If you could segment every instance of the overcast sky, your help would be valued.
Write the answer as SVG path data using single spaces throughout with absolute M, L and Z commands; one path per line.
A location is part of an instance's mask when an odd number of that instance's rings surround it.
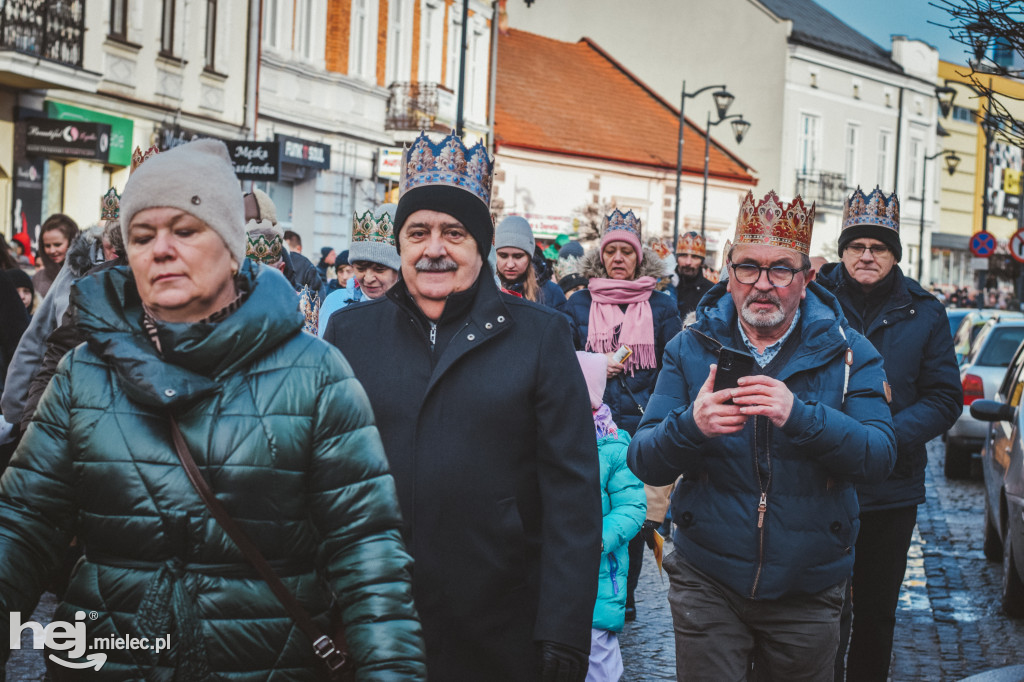
M 845 23 L 867 36 L 886 49 L 890 49 L 890 36 L 903 34 L 910 38 L 920 39 L 937 48 L 943 60 L 965 64 L 966 55 L 964 46 L 952 40 L 948 29 L 928 22 L 949 25 L 952 21 L 944 10 L 931 6 L 927 0 L 819 0 L 814 0 Z

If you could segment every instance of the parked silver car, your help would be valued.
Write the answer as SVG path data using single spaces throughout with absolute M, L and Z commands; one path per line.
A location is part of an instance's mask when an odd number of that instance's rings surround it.
M 970 412 L 970 405 L 976 400 L 993 398 L 1019 345 L 1024 338 L 1024 319 L 1017 314 L 1008 317 L 1002 314 L 997 314 L 983 324 L 972 344 L 970 350 L 960 363 L 960 374 L 964 397 L 963 413 L 946 435 L 946 455 L 944 471 L 948 478 L 964 478 L 969 477 L 973 455 L 980 452 L 987 433 L 987 424 L 974 418 Z M 965 319 L 961 327 L 961 332 L 969 321 Z
M 992 400 L 975 400 L 970 409 L 975 418 L 989 422 L 982 454 L 982 466 L 985 485 L 985 525 L 983 551 L 988 560 L 1003 562 L 1002 601 L 1004 611 L 1011 617 L 1024 617 L 1024 504 L 1024 411 L 1019 410 L 1024 384 L 1024 345 L 1016 353 Z

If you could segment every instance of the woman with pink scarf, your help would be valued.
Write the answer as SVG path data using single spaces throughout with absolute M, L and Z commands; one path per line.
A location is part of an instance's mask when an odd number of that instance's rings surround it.
M 656 382 L 665 345 L 683 328 L 676 305 L 668 294 L 655 290 L 658 280 L 671 274 L 672 264 L 666 264 L 653 251 L 642 247 L 640 220 L 629 210 L 625 213 L 615 210 L 608 218 L 599 246 L 584 255 L 581 274 L 590 278 L 588 288 L 577 292 L 568 299 L 564 312 L 569 315 L 577 350 L 604 354 L 607 359 L 607 385 L 603 398 L 618 428 L 634 435 Z M 633 595 L 641 564 L 643 542 L 638 535 L 630 544 L 630 571 L 626 609 L 626 620 L 633 620 L 636 614 Z M 619 363 L 614 356 L 624 345 L 632 352 Z

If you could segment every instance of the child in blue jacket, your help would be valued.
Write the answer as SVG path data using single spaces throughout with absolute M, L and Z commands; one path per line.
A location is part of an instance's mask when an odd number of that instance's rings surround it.
M 592 624 L 592 640 L 587 682 L 616 682 L 624 671 L 616 633 L 622 630 L 625 620 L 626 580 L 628 569 L 627 544 L 638 532 L 646 514 L 646 501 L 643 484 L 627 467 L 626 456 L 630 435 L 616 426 L 608 406 L 602 403 L 606 382 L 607 359 L 603 354 L 576 352 L 588 387 L 597 435 L 603 518 L 602 547 L 598 592 Z

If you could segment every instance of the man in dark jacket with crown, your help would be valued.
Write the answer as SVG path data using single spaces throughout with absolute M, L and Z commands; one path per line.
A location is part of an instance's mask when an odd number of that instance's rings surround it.
M 771 679 L 830 679 L 839 637 L 839 621 L 858 528 L 855 482 L 877 482 L 889 475 L 895 459 L 895 437 L 884 395 L 881 357 L 859 333 L 847 328 L 836 299 L 815 283 L 807 254 L 814 214 L 799 197 L 785 207 L 771 191 L 758 206 L 749 192 L 742 206 L 729 262 L 729 278 L 709 290 L 693 324 L 674 338 L 666 348 L 661 374 L 628 454 L 630 467 L 646 484 L 666 486 L 682 476 L 671 499 L 675 551 L 665 559 L 676 642 L 678 680 L 743 680 L 749 656 L 756 650 Z M 752 354 L 751 370 L 732 388 L 713 389 L 723 346 Z
M 404 537 L 415 562 L 413 585 L 416 605 L 423 622 L 430 680 L 583 681 L 586 673 L 601 547 L 601 509 L 596 441 L 586 385 L 574 355 L 567 320 L 557 311 L 499 292 L 486 259 L 495 233 L 489 207 L 492 165 L 481 144 L 467 150 L 454 134 L 436 145 L 423 134 L 406 154 L 395 223 L 402 278 L 380 299 L 349 306 L 331 315 L 323 338 L 342 349 L 369 396 L 396 483 L 405 524 Z
M 676 299 L 680 318 L 685 322 L 687 315 L 696 310 L 697 305 L 702 297 L 715 284 L 703 276 L 703 268 L 706 258 L 706 241 L 698 232 L 690 231 L 679 236 L 676 247 L 676 273 L 679 279 L 676 289 Z
M 846 201 L 838 248 L 842 263 L 824 265 L 819 282 L 836 296 L 850 325 L 866 336 L 884 359 L 890 408 L 897 437 L 897 460 L 892 474 L 883 482 L 857 485 L 861 514 L 861 531 L 857 541 L 852 584 L 852 629 L 846 672 L 849 680 L 885 680 L 890 663 L 896 608 L 919 504 L 925 502 L 926 443 L 947 430 L 961 413 L 962 393 L 949 324 L 942 304 L 915 281 L 905 276 L 898 265 L 903 252 L 899 234 L 899 202 L 895 193 L 888 198 L 877 188 L 867 196 L 859 189 Z M 836 676 L 841 681 L 846 642 L 844 637 L 837 655 Z

